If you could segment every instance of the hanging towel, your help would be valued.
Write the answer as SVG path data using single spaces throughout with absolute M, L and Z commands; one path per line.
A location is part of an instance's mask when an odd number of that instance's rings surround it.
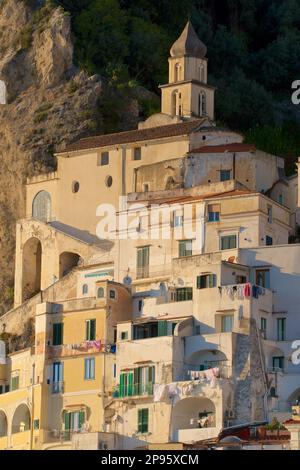
M 250 283 L 248 283 L 244 285 L 244 296 L 249 298 L 251 295 L 251 287 Z

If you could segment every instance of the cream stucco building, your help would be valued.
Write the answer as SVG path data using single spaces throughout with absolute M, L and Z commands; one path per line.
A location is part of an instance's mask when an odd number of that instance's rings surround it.
M 79 448 L 128 449 L 146 446 L 169 446 L 176 442 L 189 444 L 217 437 L 222 430 L 248 424 L 266 423 L 275 415 L 282 421 L 289 415 L 291 404 L 300 397 L 300 367 L 292 358 L 293 342 L 300 338 L 299 305 L 300 245 L 289 243 L 296 240 L 298 221 L 298 175 L 286 179 L 283 158 L 266 153 L 244 142 L 241 134 L 216 126 L 214 122 L 214 89 L 209 83 L 206 49 L 189 22 L 169 53 L 169 84 L 162 85 L 162 112 L 152 116 L 133 131 L 81 139 L 57 154 L 57 171 L 27 180 L 26 214 L 16 225 L 15 307 L 0 318 L 0 332 L 6 343 L 0 342 L 0 449 L 40 449 Z M 13 335 L 26 331 L 30 318 L 34 324 L 24 349 L 11 351 Z

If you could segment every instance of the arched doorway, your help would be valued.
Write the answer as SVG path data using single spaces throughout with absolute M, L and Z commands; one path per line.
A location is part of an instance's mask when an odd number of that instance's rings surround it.
M 231 373 L 229 361 L 228 362 L 226 355 L 222 351 L 213 349 L 209 350 L 203 350 L 197 351 L 190 355 L 186 360 L 188 365 L 187 367 L 189 371 L 202 371 L 215 368 L 218 368 L 219 370 L 220 377 L 225 378 L 229 378 Z
M 41 291 L 41 274 L 42 252 L 42 246 L 40 241 L 36 238 L 30 238 L 25 244 L 23 248 L 23 253 L 22 274 L 23 278 L 22 283 L 22 300 L 23 302 L 29 299 Z
M 180 435 L 193 435 L 189 430 L 207 429 L 216 427 L 216 411 L 214 403 L 210 399 L 203 397 L 190 397 L 181 400 L 175 404 L 172 413 L 172 439 L 176 442 L 180 437 Z
M 64 252 L 60 254 L 59 262 L 60 270 L 60 278 L 61 278 L 68 274 L 74 267 L 78 266 L 79 260 L 80 260 L 80 256 L 76 253 L 68 252 Z
M 7 435 L 8 427 L 6 413 L 5 415 L 4 411 L 0 410 L 0 450 L 6 449 L 7 447 Z
M 36 219 L 46 223 L 50 221 L 51 219 L 51 198 L 50 194 L 46 191 L 40 191 L 35 197 L 32 204 L 32 216 Z
M 30 423 L 31 419 L 30 415 L 30 411 L 27 405 L 25 404 L 20 404 L 16 409 L 13 417 L 12 426 L 12 434 L 14 434 L 29 431 L 30 429 Z

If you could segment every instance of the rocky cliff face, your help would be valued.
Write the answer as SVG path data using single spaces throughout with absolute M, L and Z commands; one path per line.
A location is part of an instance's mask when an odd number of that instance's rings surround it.
M 73 65 L 73 49 L 71 35 L 70 18 L 61 8 L 53 8 L 50 3 L 33 0 L 0 0 L 0 104 L 0 213 L 0 316 L 11 306 L 13 295 L 13 281 L 15 238 L 15 221 L 25 215 L 25 177 L 55 169 L 54 150 L 58 150 L 71 141 L 95 131 L 95 121 L 102 123 L 99 108 L 103 91 L 101 81 L 98 76 L 89 77 Z M 138 117 L 138 106 L 131 103 L 128 113 L 128 121 L 131 126 Z

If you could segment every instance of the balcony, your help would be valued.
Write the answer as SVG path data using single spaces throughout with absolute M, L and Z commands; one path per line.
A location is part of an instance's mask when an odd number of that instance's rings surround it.
M 59 381 L 57 382 L 53 382 L 52 385 L 52 394 L 60 394 L 64 393 L 64 383 L 63 381 Z
M 165 264 L 162 269 L 161 265 L 159 266 L 146 266 L 138 268 L 137 269 L 135 273 L 132 273 L 133 278 L 138 282 L 142 280 L 156 278 L 167 278 L 171 275 L 172 267 L 170 264 Z
M 108 345 L 111 348 L 112 345 L 105 344 L 102 340 L 95 340 L 93 341 L 86 341 L 79 343 L 59 345 L 60 346 L 48 346 L 49 356 L 52 358 L 59 358 L 64 357 L 75 356 L 85 354 L 90 354 L 100 352 L 108 351 Z
M 126 386 L 124 386 L 122 390 L 119 384 L 114 389 L 112 394 L 113 398 L 125 399 L 128 398 L 149 397 L 153 395 L 154 385 L 153 383 L 149 383 L 145 384 L 143 383 L 139 383 L 141 384 L 133 384 L 132 387 Z

